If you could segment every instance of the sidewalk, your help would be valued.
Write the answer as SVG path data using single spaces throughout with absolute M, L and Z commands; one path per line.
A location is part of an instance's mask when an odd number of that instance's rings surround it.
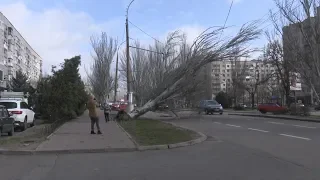
M 36 150 L 38 151 L 59 150 L 70 150 L 68 151 L 77 150 L 83 150 L 106 149 L 131 149 L 136 148 L 133 142 L 129 138 L 118 126 L 114 121 L 109 121 L 107 124 L 104 119 L 103 111 L 97 110 L 100 118 L 100 127 L 103 134 L 98 136 L 97 134 L 91 135 L 90 132 L 90 121 L 87 110 L 81 117 L 70 122 L 65 123 L 52 134 L 49 139 L 45 141 L 38 146 Z

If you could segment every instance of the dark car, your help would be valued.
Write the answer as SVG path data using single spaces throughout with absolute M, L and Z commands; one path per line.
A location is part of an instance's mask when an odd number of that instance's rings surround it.
M 10 117 L 10 115 L 6 107 L 2 105 L 0 105 L 0 136 L 4 133 L 8 133 L 9 136 L 12 136 L 14 133 L 14 121 L 15 121 L 13 117 Z
M 200 100 L 199 109 L 199 115 L 201 112 L 205 112 L 207 114 L 211 114 L 216 113 L 214 112 L 221 114 L 222 116 L 223 112 L 223 108 L 221 104 L 220 104 L 215 100 L 202 100 L 201 102 Z
M 156 110 L 163 111 L 169 109 L 169 106 L 167 104 L 163 103 L 160 103 L 162 104 L 158 104 L 156 107 Z

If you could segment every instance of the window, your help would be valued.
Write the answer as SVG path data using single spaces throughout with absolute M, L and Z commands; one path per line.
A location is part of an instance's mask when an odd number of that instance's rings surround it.
M 2 106 L 0 109 L 0 114 L 1 118 L 5 117 L 4 114 L 4 108 Z
M 229 72 L 229 69 L 226 71 Z
M 23 109 L 29 109 L 28 105 L 24 102 L 20 102 L 20 108 Z
M 8 27 L 8 35 L 12 35 L 12 31 L 13 31 L 12 27 Z
M 3 117 L 9 117 L 7 109 L 3 108 L 0 109 L 3 109 Z
M 15 102 L 0 102 L 0 105 L 4 105 L 7 109 L 12 109 L 17 108 L 17 103 Z
M 3 71 L 0 70 L 0 81 L 4 80 L 3 79 Z

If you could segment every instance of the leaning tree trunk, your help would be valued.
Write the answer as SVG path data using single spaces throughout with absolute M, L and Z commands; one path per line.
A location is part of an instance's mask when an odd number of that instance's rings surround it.
M 175 93 L 178 86 L 183 80 L 183 78 L 181 78 L 172 85 L 164 91 L 158 96 L 154 99 L 148 102 L 142 107 L 137 110 L 134 111 L 129 113 L 128 115 L 132 118 L 134 119 L 140 116 L 141 116 L 149 111 L 158 103 L 164 99 L 168 98 L 170 96 Z

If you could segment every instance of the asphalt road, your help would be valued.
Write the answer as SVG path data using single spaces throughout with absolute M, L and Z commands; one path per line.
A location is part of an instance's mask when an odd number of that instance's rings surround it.
M 304 122 L 272 119 L 268 119 L 222 115 L 209 115 L 194 119 L 174 120 L 177 124 L 184 125 L 218 139 L 210 138 L 204 143 L 188 147 L 169 150 L 123 153 L 91 154 L 49 155 L 25 156 L 0 156 L 0 172 L 2 180 L 68 180 L 72 179 L 81 180 L 87 180 L 91 179 L 100 180 L 116 179 L 153 180 L 163 179 L 174 180 L 214 179 L 229 180 L 233 179 L 240 180 L 277 180 L 288 179 L 292 180 L 299 179 L 303 180 L 320 179 L 319 131 L 320 124 Z

